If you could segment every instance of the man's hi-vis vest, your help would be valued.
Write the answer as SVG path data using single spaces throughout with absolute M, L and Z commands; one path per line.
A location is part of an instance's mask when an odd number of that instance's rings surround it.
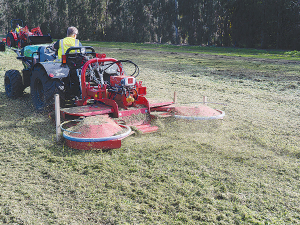
M 70 47 L 78 47 L 79 45 L 79 40 L 72 37 L 67 37 L 65 38 L 61 40 L 60 39 L 58 53 L 58 58 L 56 59 L 61 59 L 62 57 Z
M 16 27 L 15 29 L 16 33 L 19 33 L 21 28 L 23 27 Z

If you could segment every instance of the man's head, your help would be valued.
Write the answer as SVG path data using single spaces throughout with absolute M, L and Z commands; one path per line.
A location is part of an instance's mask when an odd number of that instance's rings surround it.
M 67 36 L 70 37 L 75 36 L 73 35 L 78 35 L 78 29 L 76 27 L 70 26 L 72 27 L 68 27 L 67 32 Z
M 19 27 L 19 24 L 17 22 L 16 27 Z

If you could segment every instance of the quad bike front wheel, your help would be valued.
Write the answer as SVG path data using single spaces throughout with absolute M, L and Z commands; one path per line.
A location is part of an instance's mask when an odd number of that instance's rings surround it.
M 22 78 L 20 72 L 17 70 L 8 70 L 7 72 L 6 70 L 4 82 L 5 84 L 5 89 L 6 95 L 10 98 L 14 99 L 19 97 L 22 96 L 24 89 L 23 83 L 22 82 Z
M 51 79 L 47 74 L 43 67 L 35 67 L 32 74 L 30 89 L 31 87 L 31 96 L 33 105 L 37 111 L 41 112 L 50 111 L 52 110 L 51 106 L 53 106 L 54 102 L 54 95 L 59 93 L 61 97 L 63 94 L 60 87 L 62 86 L 60 81 L 56 79 Z

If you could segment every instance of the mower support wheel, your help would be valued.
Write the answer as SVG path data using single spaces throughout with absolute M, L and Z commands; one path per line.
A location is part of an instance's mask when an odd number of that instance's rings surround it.
M 37 111 L 42 112 L 50 111 L 54 109 L 50 107 L 54 105 L 54 96 L 55 94 L 59 94 L 62 100 L 63 96 L 63 86 L 60 80 L 50 78 L 42 66 L 38 66 L 36 67 L 35 67 L 32 73 L 31 84 L 30 86 L 31 90 L 31 96 L 33 105 Z
M 10 98 L 14 99 L 19 97 L 23 95 L 24 87 L 22 82 L 22 78 L 20 72 L 17 70 L 7 70 L 5 74 L 5 81 L 4 79 L 6 95 Z

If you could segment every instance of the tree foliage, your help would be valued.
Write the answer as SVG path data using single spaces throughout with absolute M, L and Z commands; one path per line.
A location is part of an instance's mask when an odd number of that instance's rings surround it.
M 141 42 L 148 42 L 171 43 L 175 44 L 184 43 L 192 45 L 209 45 L 263 48 L 300 49 L 299 37 L 300 33 L 300 18 L 299 13 L 300 1 L 294 0 L 29 0 L 22 0 L 8 1 L 0 0 L 0 27 L 3 33 L 10 29 L 10 19 L 21 18 L 30 28 L 40 26 L 44 33 L 50 33 L 55 39 L 64 37 L 68 26 L 75 26 L 79 28 L 79 39 L 102 41 Z

